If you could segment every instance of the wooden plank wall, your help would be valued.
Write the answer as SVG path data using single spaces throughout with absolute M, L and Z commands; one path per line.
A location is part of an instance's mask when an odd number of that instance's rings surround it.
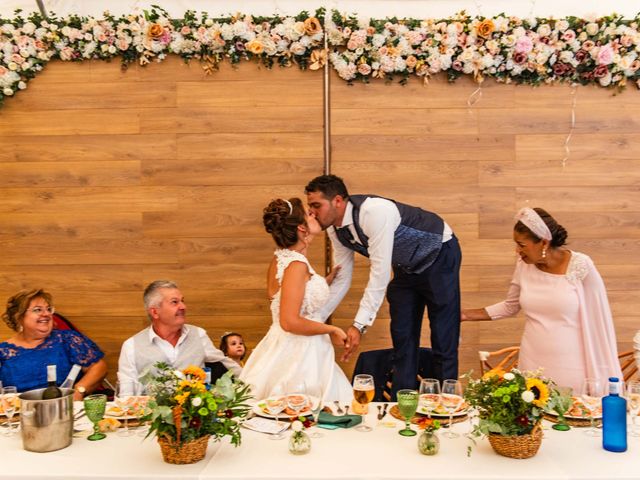
M 261 210 L 272 197 L 301 196 L 305 183 L 323 170 L 322 73 L 287 69 L 266 70 L 249 63 L 234 69 L 226 65 L 208 78 L 196 63 L 189 66 L 174 58 L 161 64 L 121 71 L 116 62 L 51 63 L 39 77 L 0 110 L 0 251 L 0 297 L 3 301 L 19 289 L 42 285 L 54 294 L 56 306 L 106 351 L 113 379 L 121 342 L 145 325 L 141 296 L 145 284 L 160 277 L 176 279 L 187 299 L 189 321 L 205 327 L 214 339 L 227 329 L 241 330 L 251 348 L 265 334 L 271 319 L 263 281 L 273 244 L 261 228 Z M 565 86 L 534 88 L 486 84 L 480 101 L 469 109 L 466 101 L 476 86 L 464 79 L 452 86 L 437 78 L 426 87 L 414 80 L 406 86 L 379 84 L 349 86 L 333 76 L 331 80 L 332 172 L 344 177 L 353 193 L 373 192 L 440 212 L 459 235 L 463 249 L 463 306 L 480 306 L 502 299 L 514 262 L 511 232 L 513 212 L 525 202 L 546 207 L 569 230 L 572 247 L 593 257 L 609 288 L 621 349 L 629 348 L 633 330 L 639 329 L 639 251 L 640 120 L 640 96 L 634 90 L 615 96 L 603 89 L 581 88 L 577 92 L 576 122 L 568 163 L 562 168 L 563 144 L 570 127 L 571 89 Z M 476 367 L 476 351 L 519 343 L 521 320 L 463 326 L 460 370 Z M 338 325 L 349 326 L 367 276 L 366 263 L 359 262 L 353 290 L 334 317 Z M 366 349 L 389 347 L 387 305 L 362 345 Z M 312 261 L 320 270 L 323 260 L 322 238 L 313 243 Z M 0 325 L 0 339 L 9 336 L 8 329 Z M 350 375 L 354 361 L 344 365 Z

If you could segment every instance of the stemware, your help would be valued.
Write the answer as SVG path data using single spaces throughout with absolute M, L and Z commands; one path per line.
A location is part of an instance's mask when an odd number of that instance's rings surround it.
M 635 380 L 628 383 L 627 388 L 627 398 L 632 425 L 630 435 L 636 437 L 640 436 L 640 431 L 637 425 L 637 418 L 640 411 L 640 381 Z
M 287 389 L 286 402 L 288 408 L 295 412 L 296 417 L 307 407 L 309 403 L 307 395 L 305 391 L 305 387 L 304 383 L 292 382 L 287 385 Z
M 551 428 L 558 431 L 567 431 L 571 429 L 570 425 L 566 421 L 565 414 L 571 407 L 573 403 L 573 399 L 571 395 L 571 389 L 567 387 L 558 387 L 558 391 L 557 395 L 554 399 L 553 410 L 558 414 L 557 421 Z
M 94 394 L 85 397 L 83 401 L 84 405 L 84 409 L 88 419 L 94 424 L 94 433 L 87 437 L 88 440 L 93 441 L 104 439 L 107 436 L 99 431 L 98 423 L 103 417 L 106 409 L 107 397 L 103 394 Z
M 320 438 L 324 436 L 317 428 L 319 415 L 322 410 L 324 405 L 323 400 L 323 393 L 322 386 L 318 383 L 309 384 L 305 382 L 305 390 L 308 396 L 311 405 L 310 406 L 314 422 L 314 427 L 309 435 L 311 438 Z
M 432 411 L 436 409 L 440 403 L 440 384 L 439 380 L 431 378 L 426 378 L 421 380 L 419 394 L 420 392 L 419 406 L 427 412 L 428 418 L 431 418 Z
M 6 418 L 7 416 L 5 435 L 10 436 L 16 433 L 17 427 L 15 430 L 12 425 L 12 421 L 14 414 L 16 410 L 17 396 L 17 387 L 13 386 L 4 386 L 0 391 L 0 400 L 2 404 Z
M 405 427 L 397 432 L 403 436 L 415 436 L 416 432 L 410 428 L 411 421 L 417 410 L 419 395 L 417 391 L 409 389 L 402 389 L 397 392 L 397 399 L 399 412 L 405 419 Z
M 354 399 L 362 405 L 366 405 L 372 401 L 375 394 L 375 386 L 373 377 L 371 375 L 363 374 L 359 374 L 354 377 L 353 383 Z M 364 412 L 362 415 L 362 423 L 354 428 L 357 430 L 363 432 L 369 432 L 373 429 L 366 424 L 366 418 Z
M 462 385 L 458 380 L 452 379 L 448 379 L 443 381 L 441 397 L 441 404 L 449 414 L 449 430 L 442 435 L 448 438 L 455 438 L 459 437 L 459 434 L 452 431 L 453 427 L 453 413 L 459 408 L 463 401 Z
M 137 405 L 135 409 L 135 415 L 138 423 L 137 434 L 139 436 L 145 437 L 147 435 L 149 428 L 148 424 L 141 419 L 149 413 L 147 403 L 149 399 L 149 393 L 145 384 L 140 383 L 136 383 L 136 387 L 135 394 L 137 398 Z
M 280 440 L 284 438 L 282 431 L 283 423 L 279 419 L 279 414 L 286 408 L 286 398 L 283 390 L 281 386 L 276 386 L 271 391 L 271 393 L 265 401 L 266 407 L 269 413 L 275 416 L 276 426 L 281 430 L 277 433 L 269 436 L 269 440 Z
M 595 426 L 594 412 L 601 406 L 601 402 L 605 387 L 603 382 L 601 380 L 593 378 L 586 378 L 583 383 L 582 387 L 581 398 L 582 402 L 589 412 L 590 424 L 591 422 L 590 428 L 585 431 L 585 434 L 592 436 L 601 436 L 602 434 Z
M 132 381 L 122 381 L 118 380 L 115 385 L 114 398 L 116 405 L 123 413 L 123 421 L 124 423 L 122 427 L 118 429 L 117 436 L 130 436 L 135 435 L 135 432 L 129 428 L 128 421 L 130 408 L 136 388 L 136 382 Z

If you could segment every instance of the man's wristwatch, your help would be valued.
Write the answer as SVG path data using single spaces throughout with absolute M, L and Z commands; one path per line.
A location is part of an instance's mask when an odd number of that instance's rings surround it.
M 360 333 L 362 335 L 366 333 L 368 326 L 361 324 L 360 324 L 356 322 L 356 323 L 353 324 L 353 327 L 357 329 Z
M 77 386 L 76 389 L 76 391 L 83 395 L 86 393 L 86 388 L 83 386 Z

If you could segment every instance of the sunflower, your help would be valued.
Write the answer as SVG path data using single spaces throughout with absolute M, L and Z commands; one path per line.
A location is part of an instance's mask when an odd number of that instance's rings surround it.
M 543 407 L 548 401 L 550 392 L 548 386 L 541 380 L 537 378 L 526 378 L 526 388 L 534 394 L 535 398 L 532 403 L 539 407 Z
M 194 377 L 200 380 L 200 381 L 204 381 L 206 376 L 204 370 L 198 367 L 193 365 L 190 365 L 184 369 L 183 373 L 188 376 Z

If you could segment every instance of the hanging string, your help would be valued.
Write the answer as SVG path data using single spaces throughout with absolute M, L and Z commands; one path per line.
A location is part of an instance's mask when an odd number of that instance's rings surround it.
M 570 159 L 571 151 L 569 145 L 575 128 L 576 120 L 576 113 L 577 91 L 577 84 L 573 83 L 572 86 L 571 93 L 570 93 L 572 101 L 571 102 L 571 123 L 568 135 L 565 139 L 564 144 L 565 155 L 562 161 L 562 168 L 564 169 L 568 160 Z
M 481 84 L 479 84 L 476 90 L 473 91 L 469 96 L 467 100 L 467 105 L 470 110 L 480 99 L 481 99 L 483 94 Z

